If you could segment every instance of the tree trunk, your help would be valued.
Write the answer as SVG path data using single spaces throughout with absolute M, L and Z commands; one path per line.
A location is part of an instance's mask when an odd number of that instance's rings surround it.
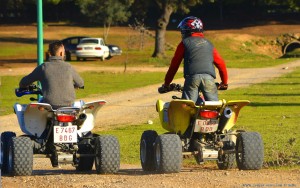
M 166 56 L 165 55 L 165 38 L 166 28 L 169 22 L 170 16 L 173 12 L 174 11 L 173 7 L 169 4 L 165 4 L 162 8 L 162 14 L 161 16 L 158 20 L 157 25 L 155 36 L 155 49 L 153 54 L 152 57 L 158 57 L 158 58 Z
M 103 34 L 103 38 L 106 45 L 107 41 L 107 40 L 110 28 L 111 24 L 112 23 L 104 23 Z

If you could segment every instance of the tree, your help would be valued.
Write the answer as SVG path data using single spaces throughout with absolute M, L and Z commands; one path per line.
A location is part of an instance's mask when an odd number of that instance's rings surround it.
M 202 3 L 202 0 L 155 0 L 161 12 L 159 19 L 157 21 L 156 31 L 155 38 L 155 48 L 152 57 L 161 57 L 165 56 L 165 36 L 167 25 L 168 25 L 171 14 L 177 12 L 177 11 L 181 11 L 184 13 L 188 13 L 190 7 L 194 6 L 199 3 Z
M 106 42 L 109 32 L 110 26 L 114 24 L 126 22 L 131 14 L 128 10 L 133 1 L 131 0 L 77 0 L 77 4 L 80 8 L 81 12 L 89 18 L 91 22 L 98 23 L 102 23 L 104 28 L 104 29 L 103 37 Z

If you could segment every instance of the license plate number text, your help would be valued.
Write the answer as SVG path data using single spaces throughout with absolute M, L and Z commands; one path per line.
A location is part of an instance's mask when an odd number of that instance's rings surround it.
M 204 120 L 200 119 L 197 119 L 195 123 L 195 132 L 199 132 L 206 133 L 213 132 L 217 131 L 218 125 L 218 120 L 216 119 L 208 119 Z
M 54 132 L 53 130 L 54 136 L 54 143 L 72 143 L 77 142 L 77 126 L 65 126 L 67 127 L 54 126 Z

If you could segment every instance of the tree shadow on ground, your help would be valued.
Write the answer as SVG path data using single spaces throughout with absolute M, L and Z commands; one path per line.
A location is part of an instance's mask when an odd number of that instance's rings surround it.
M 17 43 L 30 44 L 37 44 L 37 38 L 30 38 L 14 37 L 2 37 L 1 39 L 0 37 L 0 42 L 13 42 Z M 44 44 L 53 42 L 53 40 L 50 40 L 44 39 Z

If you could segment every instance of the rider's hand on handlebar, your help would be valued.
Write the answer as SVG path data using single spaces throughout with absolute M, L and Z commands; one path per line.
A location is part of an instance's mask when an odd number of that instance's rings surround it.
M 169 85 L 164 85 L 164 84 L 160 87 L 158 88 L 158 92 L 162 94 L 162 93 L 166 93 L 172 91 L 176 91 L 180 92 L 184 89 L 183 88 L 180 84 L 172 83 Z
M 228 84 L 225 84 L 221 82 L 218 86 L 218 90 L 227 90 L 228 88 Z
M 77 89 L 84 89 L 84 86 L 78 87 L 74 85 L 74 88 Z
M 170 91 L 170 85 L 167 86 L 163 84 L 162 86 L 158 88 L 158 92 L 161 93 L 166 93 Z

